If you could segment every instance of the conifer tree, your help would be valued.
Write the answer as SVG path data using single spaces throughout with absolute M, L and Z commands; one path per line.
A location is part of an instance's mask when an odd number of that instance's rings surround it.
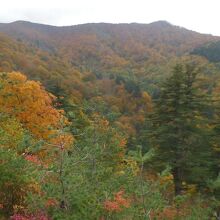
M 199 88 L 199 77 L 198 79 L 199 68 L 194 64 L 178 64 L 174 67 L 172 75 L 165 82 L 162 86 L 158 100 L 156 100 L 155 109 L 152 115 L 152 127 L 151 136 L 153 145 L 155 149 L 155 159 L 161 165 L 169 165 L 174 179 L 175 191 L 176 195 L 180 194 L 183 189 L 183 182 L 200 184 L 206 182 L 207 175 L 210 175 L 210 170 L 211 162 L 210 158 L 212 153 L 209 142 L 207 114 L 209 107 L 208 95 Z

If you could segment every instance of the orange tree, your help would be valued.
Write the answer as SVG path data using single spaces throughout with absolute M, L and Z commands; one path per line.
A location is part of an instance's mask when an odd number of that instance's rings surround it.
M 55 128 L 56 130 L 58 125 L 61 117 L 61 112 L 57 110 L 53 107 L 54 96 L 46 91 L 39 82 L 28 80 L 26 76 L 18 72 L 13 72 L 9 73 L 0 73 L 0 104 L 1 112 L 3 112 L 13 116 L 21 123 L 23 127 L 30 131 L 36 138 L 48 139 L 49 135 L 53 134 Z
M 58 110 L 53 107 L 54 97 L 43 88 L 40 83 L 28 80 L 23 74 L 15 72 L 11 73 L 0 73 L 0 148 L 1 152 L 0 165 L 1 174 L 0 183 L 0 202 L 3 212 L 9 215 L 16 211 L 21 212 L 25 210 L 27 205 L 26 198 L 29 193 L 41 193 L 40 181 L 37 180 L 40 168 L 45 168 L 58 156 L 54 153 L 51 158 L 47 157 L 50 150 L 53 154 L 52 148 L 66 148 L 72 143 L 73 139 L 72 135 L 61 132 L 68 123 L 61 110 Z

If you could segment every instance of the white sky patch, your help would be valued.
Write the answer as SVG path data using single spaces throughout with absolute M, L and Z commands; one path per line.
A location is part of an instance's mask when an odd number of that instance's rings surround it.
M 220 0 L 159 0 L 82 0 L 8 0 L 4 1 L 2 0 L 0 10 L 0 22 L 10 22 L 18 20 L 24 20 L 41 23 L 61 26 L 88 23 L 106 22 L 115 23 L 130 23 L 134 22 L 143 23 L 148 23 L 159 20 L 166 20 L 173 24 L 181 26 L 203 33 L 207 33 L 215 35 L 220 35 L 220 27 L 219 23 L 220 19 Z

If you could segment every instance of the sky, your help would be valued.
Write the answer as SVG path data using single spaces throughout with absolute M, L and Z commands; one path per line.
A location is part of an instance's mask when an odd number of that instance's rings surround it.
M 0 23 L 11 22 L 18 20 L 22 20 L 59 26 L 63 26 L 87 23 L 107 22 L 112 23 L 130 23 L 134 22 L 141 23 L 149 23 L 160 20 L 165 20 L 175 25 L 181 26 L 185 28 L 203 33 L 211 34 L 220 36 L 220 12 L 220 0 L 106 0 L 28 0 L 1 0 L 0 13 Z

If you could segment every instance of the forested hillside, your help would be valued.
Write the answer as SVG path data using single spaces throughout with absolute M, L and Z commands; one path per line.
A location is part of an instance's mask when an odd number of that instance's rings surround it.
M 7 24 L 0 24 L 0 168 L 1 173 L 0 184 L 0 218 L 17 220 L 82 219 L 88 220 L 147 219 L 193 219 L 217 219 L 220 214 L 219 158 L 220 114 L 220 68 L 218 56 L 220 37 L 202 34 L 175 26 L 165 21 L 160 21 L 149 24 L 111 24 L 105 23 L 58 27 L 21 21 Z

